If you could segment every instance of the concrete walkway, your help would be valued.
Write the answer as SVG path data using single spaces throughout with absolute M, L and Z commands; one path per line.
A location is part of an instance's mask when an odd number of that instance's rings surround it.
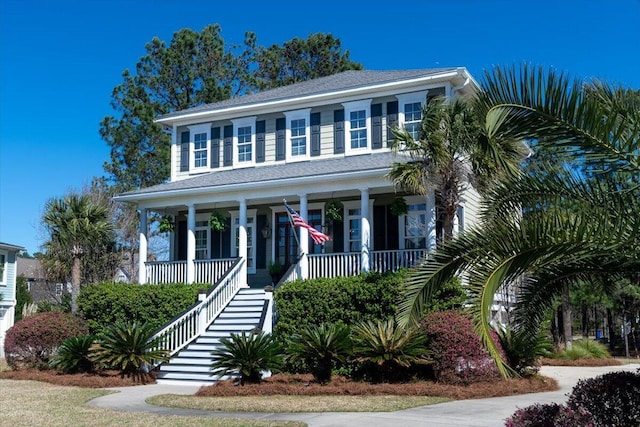
M 175 386 L 157 384 L 131 387 L 113 388 L 119 392 L 89 401 L 88 405 L 121 411 L 142 412 L 171 415 L 205 416 L 273 420 L 293 420 L 306 422 L 310 427 L 344 426 L 367 427 L 399 426 L 406 427 L 449 427 L 453 426 L 482 427 L 504 426 L 504 420 L 517 409 L 536 403 L 562 403 L 566 401 L 567 395 L 579 379 L 594 377 L 607 372 L 625 370 L 634 371 L 640 368 L 640 364 L 629 364 L 620 366 L 575 368 L 571 367 L 542 367 L 541 374 L 557 379 L 561 388 L 559 391 L 483 399 L 456 401 L 392 412 L 364 413 L 230 413 L 160 407 L 149 405 L 144 401 L 149 397 L 162 394 L 193 394 L 200 388 L 195 386 Z

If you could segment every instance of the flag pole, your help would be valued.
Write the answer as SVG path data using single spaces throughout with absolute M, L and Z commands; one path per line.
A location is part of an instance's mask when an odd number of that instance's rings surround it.
M 293 220 L 290 213 L 288 209 L 286 209 L 287 214 L 289 219 L 290 224 L 294 233 L 294 236 L 298 246 L 299 252 L 301 248 L 300 242 L 297 235 L 295 226 L 293 222 Z M 286 199 L 282 198 L 286 208 L 287 204 Z M 301 255 L 304 255 L 304 253 L 301 253 Z

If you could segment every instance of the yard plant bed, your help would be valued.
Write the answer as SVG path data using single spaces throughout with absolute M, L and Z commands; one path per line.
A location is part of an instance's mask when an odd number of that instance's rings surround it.
M 4 371 L 0 372 L 0 379 L 23 380 L 28 380 L 39 381 L 62 386 L 73 386 L 85 388 L 96 388 L 119 387 L 141 385 L 141 383 L 135 383 L 132 378 L 121 378 L 118 371 L 104 371 L 98 374 L 61 374 L 54 370 L 45 370 L 27 369 L 29 370 Z M 147 380 L 146 384 L 155 383 L 154 375 Z
M 477 383 L 467 386 L 457 386 L 438 383 L 430 381 L 417 381 L 405 383 L 387 383 L 375 384 L 353 381 L 335 375 L 330 383 L 323 385 L 313 382 L 312 375 L 292 375 L 278 374 L 264 380 L 261 384 L 247 384 L 243 386 L 239 386 L 232 380 L 220 382 L 215 385 L 202 387 L 195 396 L 249 396 L 280 395 L 295 395 L 314 396 L 325 395 L 344 396 L 348 395 L 355 396 L 391 395 L 402 396 L 437 396 L 455 400 L 481 398 L 550 391 L 558 390 L 558 383 L 553 379 L 541 376 Z

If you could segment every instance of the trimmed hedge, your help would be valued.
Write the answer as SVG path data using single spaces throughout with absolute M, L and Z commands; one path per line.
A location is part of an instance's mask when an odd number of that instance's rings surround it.
M 300 280 L 286 283 L 275 292 L 274 296 L 278 319 L 274 331 L 281 336 L 289 336 L 300 331 L 307 326 L 340 322 L 351 325 L 359 321 L 374 321 L 383 320 L 394 316 L 401 285 L 407 273 L 403 271 L 383 273 L 371 273 L 353 277 L 322 278 L 309 280 Z
M 157 329 L 188 308 L 196 302 L 199 289 L 207 288 L 209 285 L 195 284 L 167 284 L 149 285 L 127 284 L 108 282 L 104 282 L 83 287 L 78 298 L 78 305 L 79 313 L 84 317 L 91 333 L 98 334 L 117 322 L 128 322 L 136 320 L 149 323 L 153 328 Z

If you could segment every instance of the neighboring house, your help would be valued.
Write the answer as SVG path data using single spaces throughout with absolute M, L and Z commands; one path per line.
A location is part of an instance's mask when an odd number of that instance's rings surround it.
M 41 261 L 35 258 L 31 258 L 17 257 L 17 277 L 23 277 L 27 280 L 28 289 L 33 301 L 37 303 L 43 301 L 53 304 L 60 304 L 64 295 L 70 295 L 70 284 L 57 283 L 49 282 L 46 277 Z
M 139 283 L 175 282 L 179 281 L 213 283 L 238 259 L 242 260 L 241 275 L 245 285 L 261 286 L 269 283 L 268 266 L 276 260 L 287 270 L 283 280 L 356 274 L 371 270 L 387 270 L 410 265 L 435 246 L 441 228 L 437 219 L 435 191 L 425 197 L 397 193 L 391 181 L 385 177 L 393 163 L 405 159 L 391 152 L 391 126 L 400 125 L 417 134 L 423 105 L 435 96 L 472 95 L 479 87 L 464 67 L 401 71 L 350 71 L 173 113 L 158 118 L 158 123 L 172 130 L 170 182 L 119 195 L 116 200 L 136 204 L 141 212 L 139 268 Z M 170 262 L 147 262 L 148 216 L 149 210 L 172 217 L 175 228 L 170 237 Z M 332 240 L 320 245 L 313 243 L 305 229 L 293 229 L 283 203 L 283 198 L 315 228 L 329 234 Z M 464 193 L 455 230 L 473 225 L 477 218 L 478 194 L 471 187 Z M 408 213 L 396 215 L 390 207 L 397 196 L 403 196 L 408 206 Z M 328 201 L 338 202 L 341 220 L 328 220 L 325 216 Z M 223 216 L 228 226 L 223 230 L 211 229 L 211 215 Z
M 116 267 L 116 272 L 113 278 L 113 281 L 117 283 L 130 283 L 131 279 L 130 275 L 125 269 L 121 267 Z
M 16 262 L 17 254 L 25 248 L 18 246 L 0 242 L 0 357 L 4 357 L 4 342 L 6 331 L 13 326 L 16 302 Z

